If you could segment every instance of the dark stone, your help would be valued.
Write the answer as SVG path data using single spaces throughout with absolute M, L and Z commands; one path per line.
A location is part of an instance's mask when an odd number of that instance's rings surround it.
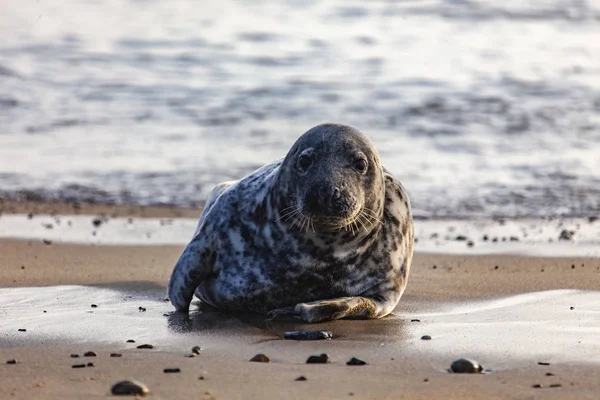
M 463 235 L 459 235 L 455 237 L 455 240 L 458 241 L 466 241 L 467 239 L 467 237 Z
M 135 340 L 131 339 L 130 339 L 125 342 L 127 343 L 135 343 Z
M 541 384 L 536 384 L 532 385 L 532 388 L 541 388 L 545 387 Z
M 53 241 L 48 239 L 44 239 L 42 240 L 45 245 L 52 245 L 53 243 Z
M 423 335 L 421 338 L 421 340 L 430 340 L 433 338 L 429 335 Z
M 18 329 L 19 332 L 26 332 L 27 330 L 23 328 Z
M 328 363 L 328 356 L 325 352 L 320 355 L 313 355 L 308 358 L 306 362 L 308 364 L 323 364 Z
M 102 225 L 103 222 L 101 218 L 96 218 L 92 220 L 92 223 L 94 227 L 98 227 Z
M 85 355 L 83 356 L 88 357 L 96 357 L 97 355 L 96 353 L 92 351 L 89 351 L 83 354 Z
M 346 364 L 350 366 L 360 366 L 368 364 L 364 361 L 360 359 L 353 357 L 346 363 Z
M 458 359 L 451 364 L 450 371 L 454 373 L 480 373 L 483 371 L 483 367 L 475 361 L 466 359 Z
M 411 322 L 421 322 L 420 319 L 411 319 Z
M 118 353 L 112 353 L 111 352 L 110 357 L 122 357 L 122 354 Z
M 71 354 L 70 357 L 73 358 L 79 358 L 79 355 L 77 354 Z
M 291 332 L 285 332 L 283 336 L 284 340 L 315 340 L 332 339 L 332 331 L 293 331 Z
M 198 355 L 200 354 L 202 350 L 200 346 L 194 346 L 191 350 L 193 354 Z
M 15 359 L 11 359 L 9 360 L 5 363 L 13 365 L 18 363 L 19 362 Z
M 572 240 L 573 236 L 575 235 L 575 231 L 565 229 L 561 231 L 559 236 L 559 240 Z
M 538 362 L 538 365 L 544 366 L 548 366 L 551 364 L 548 362 Z
M 73 367 L 71 368 L 85 368 L 86 365 L 84 364 L 76 364 L 71 366 Z
M 143 396 L 147 396 L 150 392 L 148 388 L 142 383 L 137 381 L 132 381 L 126 380 L 118 382 L 111 387 L 111 393 L 114 395 Z
M 154 349 L 156 346 L 152 344 L 143 344 L 136 347 L 139 349 Z
M 91 304 L 91 308 L 96 308 L 99 307 L 95 304 Z
M 296 377 L 295 381 L 307 381 L 307 378 L 305 376 L 301 376 L 297 378 Z
M 269 357 L 264 354 L 261 353 L 256 355 L 251 359 L 248 361 L 254 362 L 269 363 L 270 361 Z
M 87 365 L 87 367 L 95 367 L 95 364 L 92 362 L 88 362 Z
M 180 368 L 166 368 L 162 371 L 165 373 L 177 373 L 181 372 Z

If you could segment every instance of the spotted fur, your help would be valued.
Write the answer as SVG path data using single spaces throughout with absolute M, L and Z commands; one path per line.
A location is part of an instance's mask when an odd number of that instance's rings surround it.
M 381 318 L 394 309 L 406 287 L 413 251 L 413 225 L 408 196 L 401 184 L 381 165 L 377 151 L 367 137 L 352 127 L 334 124 L 323 124 L 313 128 L 299 138 L 285 158 L 263 167 L 240 180 L 219 185 L 214 190 L 202 214 L 196 232 L 175 266 L 169 284 L 169 297 L 177 310 L 187 311 L 194 293 L 203 301 L 223 310 L 257 312 L 273 317 L 283 314 L 296 315 L 308 322 L 342 318 Z

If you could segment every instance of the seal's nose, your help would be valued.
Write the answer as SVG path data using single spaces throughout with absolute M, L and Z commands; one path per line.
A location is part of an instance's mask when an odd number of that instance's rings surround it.
M 339 200 L 341 196 L 341 190 L 340 192 L 339 188 L 335 187 L 332 194 L 332 200 L 335 201 Z

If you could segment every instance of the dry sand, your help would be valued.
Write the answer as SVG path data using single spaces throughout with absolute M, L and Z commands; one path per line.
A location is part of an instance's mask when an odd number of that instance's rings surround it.
M 600 391 L 600 303 L 600 259 L 481 256 L 416 255 L 407 291 L 392 317 L 377 321 L 338 321 L 310 326 L 293 321 L 267 323 L 257 317 L 224 315 L 208 309 L 185 318 L 172 312 L 171 306 L 164 301 L 164 288 L 182 246 L 100 246 L 59 244 L 45 245 L 36 241 L 0 240 L 0 293 L 0 399 L 84 399 L 108 398 L 111 385 L 120 379 L 133 378 L 148 384 L 155 399 L 197 398 L 202 399 L 294 399 L 299 398 L 416 399 L 490 398 L 507 399 L 598 398 Z M 283 332 L 295 329 L 330 329 L 336 337 L 331 341 L 295 342 L 279 340 Z M 464 356 L 477 358 L 491 372 L 479 375 L 447 374 L 451 360 Z M 327 352 L 332 360 L 329 365 L 305 365 L 307 356 Z M 265 353 L 273 360 L 270 364 L 249 363 L 249 359 L 257 353 Z M 355 368 L 344 364 L 352 355 L 367 361 L 368 365 Z M 195 343 L 203 347 L 202 354 L 194 358 L 183 357 Z M 99 354 L 94 358 L 70 358 L 72 352 L 81 355 L 90 349 Z M 573 289 L 579 292 L 560 291 L 513 297 L 507 296 L 558 289 Z M 158 345 L 155 350 L 139 350 L 134 347 L 146 342 Z M 72 364 L 94 362 L 96 366 L 73 370 Z M 181 373 L 165 374 L 163 368 L 181 367 Z M 419 340 L 424 333 L 434 337 L 429 341 Z M 20 361 L 15 365 L 4 364 L 13 357 Z M 111 352 L 123 353 L 121 358 L 108 357 Z M 127 211 L 115 207 L 117 215 L 127 215 Z M 21 206 L 18 212 L 29 212 L 33 209 Z M 167 211 L 152 216 L 173 216 Z M 538 365 L 538 361 L 549 361 L 551 365 Z M 136 344 L 125 343 L 127 339 L 136 339 Z M 69 288 L 55 285 L 84 285 Z M 304 375 L 308 381 L 294 381 Z

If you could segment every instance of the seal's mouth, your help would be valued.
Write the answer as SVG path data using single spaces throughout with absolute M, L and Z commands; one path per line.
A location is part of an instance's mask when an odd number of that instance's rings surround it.
M 288 224 L 289 229 L 307 233 L 311 232 L 315 233 L 320 232 L 333 233 L 343 231 L 351 232 L 354 236 L 362 232 L 370 232 L 376 225 L 381 224 L 381 220 L 373 210 L 365 207 L 359 208 L 351 214 L 347 216 L 331 216 L 317 215 L 303 211 L 300 207 L 292 206 L 280 211 L 280 220 Z

